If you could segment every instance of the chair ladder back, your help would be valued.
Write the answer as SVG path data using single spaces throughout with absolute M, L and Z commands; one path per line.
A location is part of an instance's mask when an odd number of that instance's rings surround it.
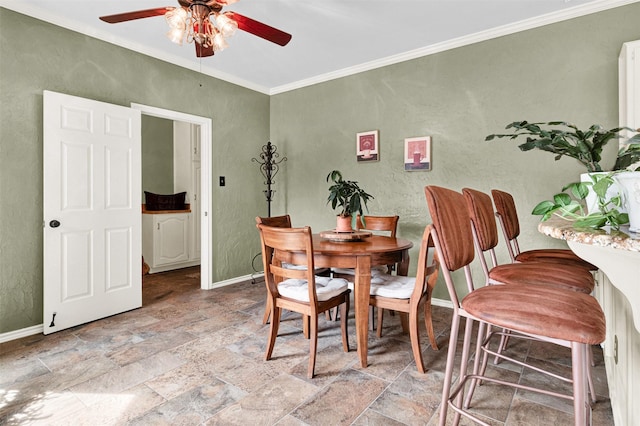
M 442 271 L 453 306 L 455 314 L 459 314 L 461 309 L 459 296 L 451 273 L 460 269 L 464 269 L 468 292 L 475 290 L 471 272 L 470 265 L 474 258 L 475 249 L 471 229 L 471 220 L 466 208 L 461 208 L 465 203 L 464 196 L 460 193 L 445 188 L 434 186 L 425 186 L 425 193 L 430 214 L 433 222 L 429 227 L 439 260 L 442 266 Z
M 443 187 L 433 186 L 426 186 L 424 191 L 434 228 L 440 241 L 439 260 L 444 267 L 450 271 L 458 270 L 472 262 L 474 258 L 475 250 L 473 239 L 471 235 L 471 220 L 465 206 L 465 201 L 462 194 Z
M 356 223 L 356 230 L 364 230 L 375 231 L 390 232 L 389 237 L 396 237 L 397 227 L 399 216 L 374 216 L 366 215 L 363 217 L 357 214 Z
M 471 226 L 475 246 L 480 259 L 481 265 L 486 277 L 489 275 L 489 266 L 486 260 L 486 253 L 490 256 L 492 267 L 496 267 L 498 264 L 495 249 L 498 243 L 498 232 L 495 215 L 493 209 L 493 204 L 490 196 L 482 192 L 468 188 L 463 188 L 463 193 L 471 220 Z
M 358 214 L 356 217 L 356 230 L 376 231 L 379 233 L 388 233 L 389 237 L 396 238 L 397 226 L 399 219 L 399 215 L 387 216 L 377 216 L 365 215 L 362 217 Z M 397 264 L 387 265 L 388 273 L 392 273 L 392 271 L 397 270 Z
M 256 217 L 256 223 L 260 224 L 264 224 L 264 225 L 273 227 L 290 228 L 292 227 L 291 220 L 289 215 L 281 215 L 283 216 L 260 217 Z
M 520 252 L 517 240 L 517 238 L 520 234 L 519 221 L 515 202 L 512 195 L 503 191 L 493 189 L 491 192 L 496 210 L 496 215 L 499 219 L 504 236 L 507 243 L 510 256 L 513 262 Z
M 270 272 L 264 276 L 269 290 L 277 295 L 277 283 L 285 279 L 304 279 L 308 281 L 309 299 L 311 304 L 317 303 L 314 269 L 313 247 L 311 230 L 308 226 L 301 228 L 282 228 L 266 226 L 262 224 L 258 224 L 262 241 L 265 270 Z M 280 264 L 284 261 L 294 264 L 307 266 L 304 270 L 284 268 Z M 299 263 L 301 258 L 305 259 L 305 263 Z M 296 260 L 291 260 L 294 254 Z
M 435 250 L 430 228 L 426 227 L 421 241 L 416 276 L 416 281 L 413 293 L 410 299 L 419 301 L 422 296 L 426 295 L 430 295 L 437 281 L 439 268 L 439 262 L 437 253 Z M 429 254 L 431 248 L 434 248 L 431 262 L 429 262 Z

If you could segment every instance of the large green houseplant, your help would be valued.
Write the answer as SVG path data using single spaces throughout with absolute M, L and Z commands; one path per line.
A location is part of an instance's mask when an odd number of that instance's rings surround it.
M 563 121 L 540 123 L 530 123 L 525 121 L 511 123 L 505 127 L 512 133 L 493 134 L 486 137 L 487 142 L 496 138 L 508 138 L 512 140 L 524 136 L 527 140 L 518 147 L 523 151 L 537 149 L 555 154 L 555 161 L 564 156 L 574 158 L 584 165 L 588 174 L 588 179 L 566 185 L 562 188 L 562 192 L 554 195 L 553 200 L 545 200 L 534 207 L 532 214 L 541 215 L 543 221 L 555 214 L 573 221 L 575 226 L 599 228 L 608 224 L 617 230 L 621 224 L 628 223 L 628 215 L 619 211 L 622 204 L 622 198 L 618 192 L 611 193 L 610 189 L 614 182 L 614 173 L 625 170 L 640 170 L 637 164 L 640 160 L 640 134 L 633 135 L 619 151 L 611 173 L 593 174 L 604 171 L 600 163 L 604 146 L 611 141 L 622 138 L 621 132 L 626 131 L 635 132 L 635 130 L 627 127 L 620 127 L 607 130 L 595 123 L 586 130 L 581 130 L 574 125 Z M 590 193 L 595 194 L 596 209 L 593 213 L 587 210 L 587 197 Z
M 561 121 L 530 123 L 526 121 L 508 123 L 505 129 L 513 129 L 511 133 L 489 135 L 484 139 L 488 141 L 498 138 L 504 138 L 515 139 L 526 135 L 526 141 L 518 146 L 523 152 L 535 149 L 550 152 L 556 155 L 555 160 L 559 160 L 563 155 L 576 159 L 586 167 L 587 172 L 602 172 L 603 168 L 600 164 L 602 151 L 605 145 L 611 141 L 622 138 L 621 131 L 627 131 L 636 132 L 636 130 L 626 127 L 621 127 L 605 130 L 600 124 L 594 124 L 586 130 L 581 130 L 571 123 Z M 640 161 L 640 134 L 637 133 L 626 142 L 624 147 L 619 150 L 613 171 L 623 170 Z
M 356 218 L 354 212 L 363 216 L 363 207 L 368 210 L 367 203 L 370 200 L 375 198 L 360 188 L 357 181 L 344 180 L 341 172 L 335 169 L 327 175 L 326 181 L 333 183 L 329 188 L 329 195 L 327 200 L 327 204 L 331 204 L 332 209 L 338 209 L 338 222 L 337 231 L 351 231 L 355 223 Z M 342 226 L 340 218 L 346 223 Z

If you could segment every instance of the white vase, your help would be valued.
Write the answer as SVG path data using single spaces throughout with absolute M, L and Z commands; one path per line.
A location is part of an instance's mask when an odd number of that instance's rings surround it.
M 622 189 L 623 199 L 623 204 L 626 208 L 629 218 L 630 231 L 635 232 L 640 232 L 640 172 L 629 172 L 617 173 L 614 178 Z
M 597 196 L 590 186 L 589 191 L 587 196 L 585 200 L 587 212 L 588 214 L 600 212 Z M 619 183 L 614 179 L 614 181 L 607 190 L 606 197 L 607 200 L 620 194 L 621 194 L 621 190 Z M 580 175 L 581 181 L 582 182 L 592 183 L 593 182 L 590 175 L 595 174 L 607 174 L 610 172 L 592 172 L 590 173 L 584 173 Z M 618 209 L 622 214 L 627 212 L 625 204 Z

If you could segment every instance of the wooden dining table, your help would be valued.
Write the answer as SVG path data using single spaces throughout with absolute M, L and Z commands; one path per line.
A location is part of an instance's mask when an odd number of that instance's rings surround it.
M 407 276 L 409 264 L 409 249 L 413 246 L 412 242 L 406 239 L 375 235 L 370 236 L 357 241 L 336 241 L 323 238 L 318 234 L 313 234 L 314 263 L 316 268 L 355 268 L 354 295 L 357 344 L 357 350 L 362 368 L 367 367 L 369 317 L 368 313 L 370 292 L 371 274 L 371 266 L 398 264 L 397 274 Z

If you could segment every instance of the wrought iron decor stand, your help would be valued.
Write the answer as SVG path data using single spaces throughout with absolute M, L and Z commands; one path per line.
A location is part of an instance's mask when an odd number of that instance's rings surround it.
M 267 144 L 262 146 L 262 151 L 259 155 L 260 159 L 252 158 L 252 161 L 258 163 L 260 166 L 260 170 L 265 179 L 265 184 L 267 185 L 267 189 L 263 191 L 266 197 L 268 209 L 268 217 L 271 217 L 271 204 L 275 190 L 271 190 L 271 185 L 275 182 L 274 178 L 279 170 L 279 166 L 283 161 L 287 161 L 286 156 L 279 159 L 280 155 L 277 151 L 277 147 L 269 141 Z M 256 259 L 262 254 L 258 253 L 254 257 L 252 261 L 252 267 L 256 273 L 258 271 L 254 264 Z M 252 276 L 252 283 L 255 284 L 255 277 Z
M 271 185 L 275 182 L 274 178 L 279 170 L 279 166 L 283 161 L 287 161 L 287 157 L 283 157 L 278 160 L 280 155 L 277 151 L 277 147 L 269 141 L 267 144 L 262 146 L 262 151 L 260 154 L 260 159 L 252 158 L 252 161 L 257 162 L 260 166 L 260 170 L 265 178 L 265 184 L 267 185 L 267 189 L 263 191 L 266 197 L 268 208 L 268 216 L 271 217 L 271 203 L 275 190 L 271 190 Z

